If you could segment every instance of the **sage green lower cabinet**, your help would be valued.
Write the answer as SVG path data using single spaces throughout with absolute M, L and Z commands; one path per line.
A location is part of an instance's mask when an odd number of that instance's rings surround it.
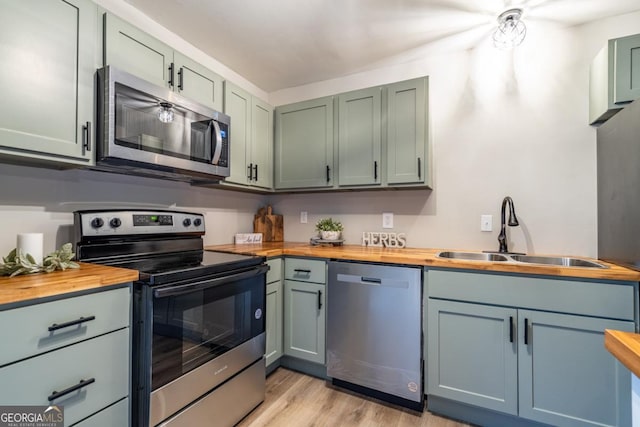
M 628 371 L 604 348 L 604 329 L 636 331 L 636 303 L 638 299 L 638 282 L 603 282 L 593 280 L 429 269 L 425 275 L 427 294 L 427 391 L 431 399 L 430 410 L 481 425 L 511 425 L 528 421 L 556 426 L 626 426 L 631 424 L 631 378 Z M 465 404 L 455 408 L 455 403 Z
M 524 310 L 518 310 L 518 319 L 521 335 L 528 334 L 527 344 L 521 336 L 518 343 L 519 367 L 519 416 L 556 426 L 575 426 L 582 425 L 605 426 L 631 426 L 631 382 L 629 371 L 614 358 L 604 347 L 604 329 L 612 329 L 632 332 L 636 329 L 633 322 Z
M 513 336 L 514 324 L 517 314 L 515 309 L 439 300 L 429 300 L 427 309 L 428 323 L 428 350 L 427 363 L 428 393 L 486 408 L 515 415 L 518 413 L 517 376 L 518 363 L 517 356 L 517 345 Z
M 96 22 L 97 6 L 89 0 L 34 0 L 24 1 L 0 0 L 0 54 L 3 59 L 0 69 L 0 91 L 2 98 L 0 105 L 0 157 L 15 162 L 53 163 L 57 166 L 93 165 L 93 147 L 94 75 L 97 63 L 96 52 L 97 27 Z
M 131 310 L 130 306 L 131 290 L 130 284 L 119 288 L 15 308 L 0 306 L 1 325 L 13 325 L 4 329 L 3 348 L 13 348 L 0 361 L 0 401 L 4 405 L 64 405 L 64 425 L 99 426 L 126 426 L 130 425 L 129 412 L 131 346 L 130 323 Z
M 265 355 L 267 370 L 270 365 L 279 360 L 283 353 L 283 294 L 282 271 L 282 260 L 281 258 L 267 260 L 270 269 L 267 275 L 266 302 L 266 350 Z
M 284 335 L 284 354 L 320 364 L 325 364 L 325 320 L 326 316 L 325 301 L 325 285 L 313 283 L 285 280 L 284 309 L 284 322 L 285 326 Z

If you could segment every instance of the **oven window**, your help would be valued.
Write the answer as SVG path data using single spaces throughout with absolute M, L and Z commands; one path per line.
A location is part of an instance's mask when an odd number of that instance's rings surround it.
M 193 292 L 176 296 L 155 299 L 153 305 L 152 380 L 152 389 L 154 390 L 260 334 L 264 331 L 264 275 L 261 280 L 256 278 L 206 290 Z

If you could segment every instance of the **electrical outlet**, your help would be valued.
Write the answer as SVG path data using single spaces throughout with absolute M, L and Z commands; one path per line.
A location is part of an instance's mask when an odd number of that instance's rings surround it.
M 382 228 L 388 229 L 392 229 L 394 225 L 393 226 L 394 218 L 394 214 L 392 213 L 383 213 L 382 216 Z
M 308 218 L 307 211 L 301 211 L 300 214 L 300 223 L 306 224 L 308 222 Z
M 492 231 L 492 215 L 481 215 L 481 228 L 480 226 L 481 231 L 488 232 Z

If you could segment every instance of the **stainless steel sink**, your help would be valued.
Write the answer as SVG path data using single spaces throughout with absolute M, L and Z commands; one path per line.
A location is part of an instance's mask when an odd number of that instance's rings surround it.
M 604 268 L 608 268 L 607 266 L 591 261 L 578 258 L 568 257 L 554 257 L 542 256 L 520 255 L 512 255 L 509 257 L 518 262 L 535 264 L 554 265 L 572 267 Z
M 437 257 L 451 259 L 467 260 L 480 261 L 494 261 L 505 262 L 510 260 L 505 256 L 500 254 L 490 253 L 461 252 L 448 251 L 444 251 L 437 254 Z

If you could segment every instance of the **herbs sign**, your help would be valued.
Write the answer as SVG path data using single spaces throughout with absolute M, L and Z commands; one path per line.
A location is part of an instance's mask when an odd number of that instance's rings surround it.
M 404 233 L 371 232 L 363 232 L 362 239 L 362 246 L 384 247 L 393 248 L 404 248 L 406 245 L 406 234 Z

